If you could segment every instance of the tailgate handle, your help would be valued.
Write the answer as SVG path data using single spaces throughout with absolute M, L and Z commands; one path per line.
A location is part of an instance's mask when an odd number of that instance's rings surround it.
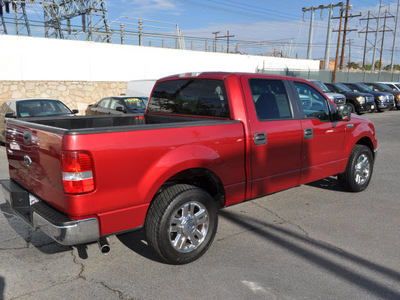
M 255 145 L 263 145 L 267 144 L 267 134 L 265 133 L 257 133 L 254 135 L 254 139 Z
M 26 143 L 30 143 L 31 141 L 31 133 L 27 131 L 26 130 L 23 134 L 23 141 Z

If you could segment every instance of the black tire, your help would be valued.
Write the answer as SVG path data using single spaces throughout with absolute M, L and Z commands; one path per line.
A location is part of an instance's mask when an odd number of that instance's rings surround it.
M 357 112 L 354 105 L 352 103 L 348 103 L 349 108 L 351 111 L 351 113 L 357 113 Z
M 373 171 L 374 159 L 371 150 L 367 146 L 361 145 L 355 145 L 350 155 L 346 168 L 344 172 L 338 175 L 338 179 L 339 183 L 344 190 L 350 192 L 359 192 L 365 190 L 368 186 L 372 176 Z
M 375 112 L 382 112 L 382 108 L 381 110 L 378 106 L 378 102 L 375 102 Z
M 218 210 L 215 201 L 208 193 L 201 189 L 191 185 L 183 184 L 176 184 L 165 189 L 157 195 L 150 206 L 145 223 L 145 228 L 148 244 L 153 251 L 165 261 L 171 264 L 185 264 L 193 261 L 201 257 L 209 248 L 216 234 L 218 222 Z

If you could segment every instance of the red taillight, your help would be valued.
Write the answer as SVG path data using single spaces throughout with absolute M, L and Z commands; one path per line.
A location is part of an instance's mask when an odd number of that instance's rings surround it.
M 76 194 L 87 193 L 93 191 L 95 187 L 93 175 L 93 162 L 91 157 L 88 153 L 82 152 L 62 152 L 62 172 L 64 189 L 65 193 L 72 194 Z

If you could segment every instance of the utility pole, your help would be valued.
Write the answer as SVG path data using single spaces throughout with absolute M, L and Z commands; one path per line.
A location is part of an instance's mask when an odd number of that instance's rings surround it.
M 348 20 L 349 4 L 349 0 L 347 0 L 346 5 L 345 19 L 343 35 L 342 49 L 340 65 L 340 69 L 342 70 L 343 68 L 343 60 L 345 48 L 346 38 L 347 24 Z
M 329 65 L 330 47 L 331 31 L 332 32 L 331 28 L 332 22 L 333 12 L 333 8 L 338 6 L 342 6 L 345 4 L 342 2 L 340 2 L 336 4 L 332 4 L 332 3 L 327 6 L 328 9 L 329 7 L 329 15 L 328 24 L 327 35 L 325 51 L 324 64 L 324 69 L 327 70 L 329 69 Z
M 380 19 L 382 3 L 382 0 L 380 0 L 379 10 L 377 22 L 377 28 L 375 34 L 375 41 L 373 51 L 373 55 L 371 71 L 372 73 L 375 69 L 375 60 L 376 50 L 378 38 L 378 34 L 380 23 Z
M 400 0 L 398 0 L 397 9 L 395 25 L 394 35 L 393 44 L 391 60 L 391 65 L 392 79 L 393 81 L 393 71 L 394 65 L 393 67 L 394 61 L 394 56 L 396 45 L 396 39 L 398 23 L 399 14 Z
M 217 41 L 218 37 L 216 36 L 221 32 L 220 31 L 214 32 L 211 33 L 215 35 L 214 42 L 214 52 L 216 52 L 217 48 Z
M 308 45 L 307 54 L 307 59 L 311 59 L 312 53 L 312 44 L 313 32 L 314 14 L 316 8 L 317 10 L 317 7 L 313 6 L 309 8 L 302 8 L 303 14 L 303 20 L 305 12 L 310 10 L 311 12 L 310 26 L 309 33 Z
M 325 70 L 329 70 L 329 62 L 330 46 L 331 32 L 331 28 L 333 12 L 333 4 L 328 5 L 330 6 L 329 14 L 327 34 L 326 44 L 324 62 L 324 68 Z
M 384 29 L 386 29 L 387 10 L 385 10 L 385 14 L 384 21 L 382 37 L 381 46 L 380 56 L 379 71 L 380 71 L 382 67 L 382 63 L 383 47 L 384 43 L 385 31 L 388 31 Z
M 340 11 L 340 15 L 339 20 L 340 18 L 338 33 L 337 46 L 335 59 L 334 72 L 332 82 L 335 83 L 336 81 L 336 77 L 338 61 L 339 48 L 340 44 L 341 28 L 342 26 L 343 12 L 344 9 L 342 4 Z
M 367 20 L 367 24 L 366 27 L 365 32 L 364 31 L 360 31 L 360 33 L 365 33 L 366 35 L 365 38 L 364 50 L 363 57 L 363 63 L 362 68 L 364 71 L 365 67 L 365 63 L 366 51 L 368 39 L 369 27 L 369 20 L 371 19 L 370 16 L 370 11 L 368 11 L 368 14 L 366 19 L 364 18 L 359 20 Z
M 348 41 L 349 45 L 349 54 L 348 65 L 348 69 L 350 69 L 351 65 L 351 44 L 352 44 L 354 40 L 353 39 L 349 39 Z
M 344 56 L 345 50 L 346 38 L 347 32 L 356 31 L 358 30 L 356 29 L 347 29 L 347 25 L 349 17 L 350 18 L 357 17 L 361 17 L 361 13 L 357 15 L 349 15 L 348 13 L 349 9 L 353 9 L 353 5 L 349 5 L 349 0 L 347 0 L 346 11 L 345 17 L 345 21 L 343 33 L 343 38 L 341 55 L 340 64 L 340 68 L 342 71 L 343 67 Z
M 227 38 L 227 53 L 229 53 L 229 39 L 230 37 L 234 37 L 234 35 L 229 35 L 229 31 L 227 31 L 227 35 L 218 37 L 216 35 L 215 39 L 218 39 Z
M 328 5 L 319 5 L 318 7 L 314 6 L 307 8 L 303 7 L 302 9 L 303 13 L 303 22 L 305 19 L 305 14 L 307 11 L 311 11 L 310 27 L 309 32 L 308 46 L 307 53 L 307 59 L 311 59 L 312 55 L 312 46 L 313 32 L 314 16 L 315 10 L 320 9 L 321 11 L 321 20 L 323 13 L 323 9 L 330 9 L 329 18 L 328 22 L 327 37 L 324 62 L 325 60 L 325 70 L 326 68 L 327 64 L 329 68 L 329 53 L 330 43 L 331 27 L 331 23 L 333 11 L 333 8 L 337 6 L 344 6 L 343 2 L 338 2 L 340 3 L 334 4 L 332 3 Z

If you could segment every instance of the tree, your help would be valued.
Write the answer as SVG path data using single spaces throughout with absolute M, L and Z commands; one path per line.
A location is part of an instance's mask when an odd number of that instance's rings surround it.
M 368 71 L 372 70 L 372 65 L 366 65 L 365 64 L 364 69 Z
M 400 70 L 400 65 L 396 64 L 393 65 L 393 70 L 398 70 L 396 71 Z M 384 69 L 385 70 L 390 71 L 391 67 L 390 63 L 389 65 L 385 66 Z
M 361 68 L 359 64 L 354 62 L 349 62 L 347 65 L 348 68 L 353 69 L 359 69 Z
M 374 67 L 375 65 L 375 69 L 381 69 L 382 65 L 381 61 L 379 59 L 377 62 L 376 60 Z

